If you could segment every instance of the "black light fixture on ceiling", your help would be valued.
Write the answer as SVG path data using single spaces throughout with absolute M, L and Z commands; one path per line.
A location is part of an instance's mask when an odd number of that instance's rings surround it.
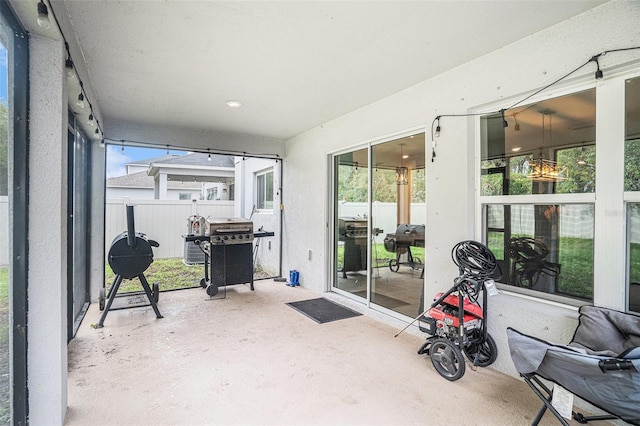
M 46 29 L 50 29 L 51 23 L 48 14 L 48 9 L 45 3 L 41 0 L 37 5 L 37 23 L 41 28 Z
M 208 161 L 211 162 L 212 160 L 210 150 L 211 149 L 207 148 L 208 154 Z
M 501 115 L 503 128 L 507 128 L 508 127 L 508 123 L 505 118 L 505 109 L 502 109 L 499 111 Z
M 81 91 L 78 96 L 76 103 L 76 104 L 79 108 L 83 109 L 85 108 L 84 97 L 83 93 Z
M 598 80 L 603 78 L 603 71 L 600 69 L 599 58 L 602 54 L 597 54 L 599 55 L 594 55 L 590 60 L 589 62 L 593 62 L 592 61 L 596 63 L 597 69 L 595 73 L 595 79 Z
M 403 165 L 403 161 L 404 157 L 403 150 L 404 143 L 400 143 L 401 155 L 401 166 L 396 168 L 396 175 L 397 185 L 407 185 L 408 183 L 408 168 Z
M 65 62 L 66 73 L 68 78 L 71 79 L 75 77 L 75 73 L 73 61 L 69 58 L 67 58 Z

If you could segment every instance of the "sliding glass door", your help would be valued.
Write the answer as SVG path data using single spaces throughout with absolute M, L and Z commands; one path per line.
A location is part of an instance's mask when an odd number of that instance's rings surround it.
M 334 291 L 347 293 L 358 300 L 411 317 L 417 316 L 423 308 L 425 223 L 426 213 L 425 194 L 425 143 L 424 134 L 413 134 L 399 138 L 369 145 L 360 149 L 334 156 L 334 235 L 333 242 L 335 267 L 333 285 Z
M 367 268 L 369 248 L 368 241 L 369 215 L 369 186 L 368 149 L 365 148 L 334 157 L 335 206 L 334 211 L 334 263 L 336 267 L 334 282 L 334 287 L 363 298 L 367 298 Z

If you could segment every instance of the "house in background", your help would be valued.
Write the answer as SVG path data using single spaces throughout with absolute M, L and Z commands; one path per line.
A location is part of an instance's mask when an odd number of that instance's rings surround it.
M 106 183 L 106 199 L 111 200 L 127 198 L 143 200 L 155 199 L 166 200 L 234 200 L 235 185 L 235 160 L 233 156 L 213 154 L 191 153 L 184 155 L 169 155 L 125 164 L 127 175 L 109 178 Z

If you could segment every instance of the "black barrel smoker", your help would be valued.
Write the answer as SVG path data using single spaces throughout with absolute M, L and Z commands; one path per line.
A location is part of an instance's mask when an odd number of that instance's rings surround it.
M 162 318 L 156 303 L 158 299 L 159 290 L 155 284 L 153 293 L 145 277 L 144 273 L 153 261 L 153 254 L 152 247 L 160 247 L 155 240 L 148 240 L 144 234 L 135 232 L 133 205 L 126 205 L 127 230 L 114 238 L 108 254 L 108 262 L 116 276 L 107 296 L 107 302 L 96 328 L 101 328 L 115 298 L 123 279 L 132 279 L 138 277 L 150 303 L 141 306 L 152 306 L 157 318 Z M 139 305 L 129 307 L 141 307 Z

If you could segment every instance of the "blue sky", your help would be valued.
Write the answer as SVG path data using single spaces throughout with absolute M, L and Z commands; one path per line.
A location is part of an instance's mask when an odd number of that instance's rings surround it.
M 123 151 L 121 146 L 117 145 L 107 145 L 105 149 L 107 150 L 106 175 L 107 178 L 119 176 L 126 174 L 125 164 L 136 161 L 164 156 L 168 154 L 166 149 L 158 149 L 134 147 L 125 146 Z M 170 150 L 170 154 L 179 155 L 183 155 L 187 153 L 186 151 Z

